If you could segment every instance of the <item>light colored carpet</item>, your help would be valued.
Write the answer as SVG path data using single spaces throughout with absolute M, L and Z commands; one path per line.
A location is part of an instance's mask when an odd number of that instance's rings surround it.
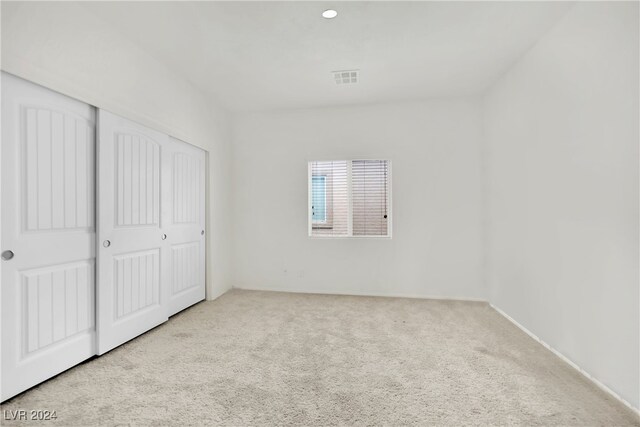
M 636 415 L 603 392 L 484 303 L 388 298 L 310 295 L 233 290 L 213 302 L 203 302 L 172 318 L 169 322 L 103 356 L 80 365 L 2 405 L 2 410 L 30 409 L 57 410 L 58 425 L 96 425 L 398 425 L 640 425 Z M 4 425 L 25 425 L 29 423 L 4 421 Z

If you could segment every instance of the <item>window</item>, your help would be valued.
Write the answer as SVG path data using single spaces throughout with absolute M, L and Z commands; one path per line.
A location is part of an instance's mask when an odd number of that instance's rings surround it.
M 315 237 L 391 237 L 390 192 L 390 160 L 351 160 L 349 161 L 317 161 L 309 162 L 309 235 Z
M 312 213 L 312 220 L 314 224 L 326 224 L 326 179 L 326 175 L 314 175 L 312 178 L 312 207 L 311 205 Z

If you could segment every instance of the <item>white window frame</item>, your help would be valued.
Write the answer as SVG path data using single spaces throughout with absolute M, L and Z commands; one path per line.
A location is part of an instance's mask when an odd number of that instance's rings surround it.
M 316 159 L 308 161 L 308 237 L 312 239 L 392 239 L 393 226 L 392 197 L 392 159 L 357 157 L 357 158 L 336 160 L 320 160 Z M 312 207 L 313 203 L 312 196 L 312 163 L 317 162 L 323 162 L 326 161 L 347 161 L 347 191 L 349 204 L 348 205 L 348 222 L 347 235 L 343 236 L 331 235 L 313 235 L 313 227 L 314 223 L 320 225 L 321 223 L 312 221 Z M 387 161 L 387 190 L 386 194 L 387 200 L 387 235 L 353 235 L 353 206 L 352 183 L 352 162 L 357 160 L 374 161 Z M 325 216 L 329 215 L 328 209 Z M 324 206 L 328 206 L 326 202 Z

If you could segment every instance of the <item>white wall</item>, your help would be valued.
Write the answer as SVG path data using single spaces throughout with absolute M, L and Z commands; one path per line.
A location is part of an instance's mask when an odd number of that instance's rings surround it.
M 210 299 L 229 289 L 229 252 L 228 248 L 231 213 L 228 208 L 230 201 L 230 138 L 227 113 L 213 103 L 201 92 L 136 46 L 122 37 L 111 27 L 78 3 L 45 2 L 41 3 L 2 2 L 2 69 L 6 71 L 167 133 L 209 151 L 210 176 L 209 183 L 208 247 L 207 294 Z
M 468 99 L 376 106 L 347 107 L 238 115 L 234 120 L 233 169 L 234 195 L 234 225 L 233 278 L 234 286 L 245 288 L 346 294 L 425 296 L 484 299 L 481 253 L 481 180 L 480 157 L 481 117 L 480 103 Z M 351 159 L 356 158 L 380 158 L 392 160 L 393 239 L 314 239 L 307 236 L 307 162 L 311 160 Z
M 638 151 L 639 129 L 638 3 L 612 3 L 579 3 L 515 66 L 489 91 L 485 101 L 488 179 L 487 183 L 489 230 L 487 279 L 490 285 L 491 302 L 637 408 L 639 404 L 639 239 Z
M 312 292 L 492 299 L 494 304 L 638 408 L 639 404 L 638 213 L 638 3 L 580 3 L 487 93 L 483 106 L 473 99 L 239 115 L 230 130 L 227 113 L 181 77 L 130 42 L 79 3 L 2 3 L 2 69 L 173 135 L 210 151 L 208 297 L 220 296 L 233 282 L 237 287 Z M 393 239 L 311 239 L 307 237 L 307 160 L 384 157 L 393 160 Z M 486 151 L 481 154 L 483 109 Z M 483 211 L 483 193 L 488 207 Z

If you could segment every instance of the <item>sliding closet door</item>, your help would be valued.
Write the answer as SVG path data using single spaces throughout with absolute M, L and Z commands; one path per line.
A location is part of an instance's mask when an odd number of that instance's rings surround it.
M 99 109 L 98 132 L 98 289 L 97 310 L 98 332 L 98 354 L 102 354 L 167 320 L 168 291 L 170 284 L 170 253 L 166 244 L 167 232 L 165 220 L 168 214 L 171 195 L 170 189 L 169 158 L 167 154 L 168 136 L 105 111 Z
M 2 161 L 1 264 L 2 269 L 1 304 L 2 329 L 1 400 L 6 399 L 73 366 L 95 354 L 94 289 L 95 236 L 94 205 L 95 110 L 88 105 L 2 72 L 2 134 L 1 157 Z
M 171 202 L 170 213 L 167 219 L 168 238 L 171 254 L 171 283 L 169 294 L 168 314 L 172 315 L 205 298 L 205 155 L 204 151 L 181 141 L 171 138 L 168 152 L 171 162 Z

